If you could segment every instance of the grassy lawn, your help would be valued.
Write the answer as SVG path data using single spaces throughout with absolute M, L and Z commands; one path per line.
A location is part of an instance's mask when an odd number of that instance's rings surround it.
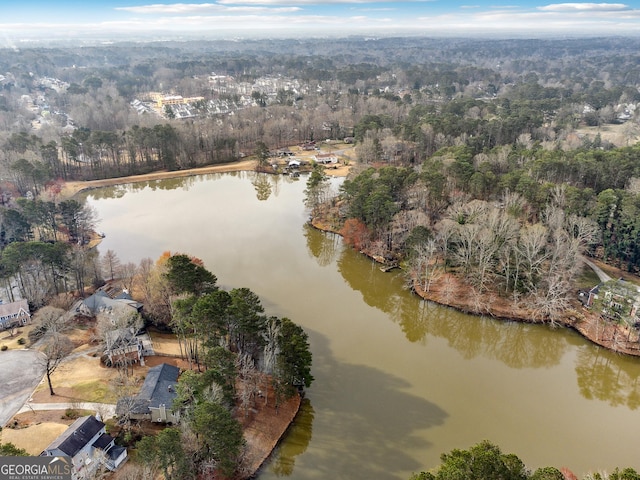
M 148 333 L 153 343 L 153 348 L 155 353 L 161 355 L 180 355 L 180 350 L 177 338 L 173 333 L 162 333 L 150 330 Z
M 46 381 L 42 382 L 35 391 L 34 398 L 35 402 L 64 402 L 75 401 L 109 403 L 115 403 L 115 397 L 110 388 L 110 382 L 118 375 L 118 370 L 103 366 L 98 357 L 89 357 L 81 356 L 60 365 L 52 375 L 52 383 L 56 396 L 52 398 L 49 394 L 48 386 Z
M 115 404 L 117 402 L 117 398 L 116 394 L 104 380 L 97 380 L 95 381 L 90 381 L 78 383 L 72 387 L 78 398 L 79 398 L 86 402 L 107 403 Z
M 44 422 L 24 428 L 15 429 L 9 428 L 3 428 L 1 437 L 3 443 L 11 442 L 17 447 L 25 449 L 31 455 L 37 456 L 54 440 L 67 429 L 68 425 L 61 423 Z M 59 412 L 62 414 L 65 412 Z
M 29 343 L 28 335 L 30 331 L 34 328 L 34 324 L 30 324 L 17 329 L 17 333 L 13 336 L 11 336 L 11 330 L 7 330 L 0 332 L 0 348 L 6 345 L 8 349 L 22 349 L 26 347 Z M 19 342 L 18 344 L 19 339 L 23 339 L 24 343 L 22 346 Z
M 576 278 L 576 284 L 579 289 L 589 289 L 599 284 L 600 282 L 599 278 L 595 272 L 589 267 L 585 266 L 582 270 L 581 274 Z

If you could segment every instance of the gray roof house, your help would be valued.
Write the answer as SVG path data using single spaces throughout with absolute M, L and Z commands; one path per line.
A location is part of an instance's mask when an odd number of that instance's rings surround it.
M 29 321 L 31 317 L 28 303 L 29 302 L 25 299 L 9 303 L 0 303 L 0 330 L 3 330 L 11 328 L 15 326 L 24 325 Z
M 125 292 L 122 293 L 115 298 L 111 298 L 106 292 L 100 290 L 89 297 L 78 302 L 75 306 L 75 312 L 90 316 L 94 316 L 101 312 L 115 313 L 119 311 L 126 311 L 131 308 L 140 313 L 142 308 L 142 304 L 133 300 L 129 294 Z
M 161 423 L 178 423 L 180 418 L 179 412 L 171 411 L 173 401 L 177 395 L 176 388 L 180 371 L 178 367 L 164 363 L 149 369 L 140 391 L 136 397 L 126 397 L 119 400 L 116 409 L 116 414 L 121 417 L 128 416 L 133 419 L 144 420 Z
M 43 451 L 39 456 L 70 456 L 72 461 L 72 480 L 81 480 L 92 478 L 99 466 L 103 465 L 111 471 L 115 470 L 127 460 L 127 452 L 126 448 L 115 445 L 113 437 L 109 436 L 106 432 L 105 424 L 92 415 L 79 418 L 72 424 Z

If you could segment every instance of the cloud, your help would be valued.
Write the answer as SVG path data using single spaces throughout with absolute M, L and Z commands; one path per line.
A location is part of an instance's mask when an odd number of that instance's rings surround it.
M 462 6 L 452 7 L 445 13 L 442 8 L 430 8 L 431 2 L 384 2 L 380 0 L 300 0 L 295 3 L 291 0 L 209 0 L 205 3 L 156 3 L 164 0 L 151 0 L 145 5 L 134 6 L 132 0 L 130 6 L 108 7 L 111 13 L 118 11 L 116 16 L 106 14 L 97 21 L 95 16 L 81 19 L 73 15 L 63 16 L 57 24 L 53 18 L 29 19 L 25 16 L 14 23 L 0 18 L 0 32 L 22 37 L 28 32 L 32 35 L 51 35 L 55 30 L 69 35 L 78 32 L 102 33 L 107 36 L 112 32 L 171 32 L 202 33 L 208 35 L 267 36 L 293 37 L 314 35 L 341 36 L 354 34 L 375 35 L 432 35 L 462 35 L 535 36 L 554 34 L 580 35 L 627 34 L 636 36 L 640 34 L 640 10 L 621 3 L 554 3 L 539 7 L 482 5 L 469 2 Z
M 559 4 L 551 4 L 546 6 L 538 7 L 538 10 L 554 12 L 598 12 L 605 12 L 627 10 L 630 8 L 624 4 L 600 3 L 561 3 Z
M 229 5 L 239 4 L 246 5 L 315 5 L 313 6 L 321 5 L 360 4 L 388 3 L 388 0 L 219 0 L 218 4 Z M 435 0 L 403 0 L 407 3 L 419 3 L 437 1 Z
M 272 8 L 249 6 L 238 6 L 238 7 L 222 5 L 218 3 L 209 3 L 193 4 L 177 3 L 175 4 L 156 4 L 125 7 L 115 7 L 115 10 L 125 11 L 140 14 L 156 14 L 187 15 L 213 13 L 247 13 L 251 14 L 264 13 L 290 13 L 300 11 L 300 7 L 286 7 Z

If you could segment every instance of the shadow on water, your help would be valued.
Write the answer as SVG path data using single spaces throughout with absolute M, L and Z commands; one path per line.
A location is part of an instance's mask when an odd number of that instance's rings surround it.
M 334 478 L 367 479 L 394 478 L 390 472 L 417 471 L 422 467 L 408 452 L 415 449 L 426 450 L 431 445 L 424 437 L 424 430 L 442 425 L 448 415 L 442 408 L 425 399 L 406 392 L 410 386 L 405 380 L 370 367 L 339 362 L 332 354 L 327 338 L 314 331 L 308 331 L 314 354 L 313 371 L 316 381 L 309 391 L 307 397 L 310 403 L 311 416 L 308 409 L 294 429 L 294 445 L 290 451 L 288 436 L 285 445 L 278 450 L 260 478 L 267 478 L 271 475 L 290 475 L 297 476 L 292 464 L 295 460 L 295 455 L 306 452 L 300 459 L 301 478 Z M 307 448 L 313 429 L 314 442 Z

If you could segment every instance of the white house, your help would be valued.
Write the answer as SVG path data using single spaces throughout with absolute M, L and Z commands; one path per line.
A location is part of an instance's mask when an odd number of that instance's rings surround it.
M 72 424 L 42 452 L 39 456 L 70 456 L 73 464 L 72 475 L 72 480 L 81 480 L 92 478 L 99 466 L 103 465 L 111 471 L 115 470 L 127 460 L 127 452 L 126 448 L 115 445 L 113 437 L 106 433 L 105 424 L 92 415 L 79 418 Z
M 331 153 L 326 153 L 324 154 L 318 154 L 314 156 L 314 160 L 318 163 L 324 164 L 328 164 L 329 163 L 334 164 L 338 163 L 338 158 L 335 154 Z
M 25 299 L 5 304 L 0 302 L 0 330 L 8 329 L 13 327 L 27 324 L 31 317 L 28 302 L 26 299 Z

